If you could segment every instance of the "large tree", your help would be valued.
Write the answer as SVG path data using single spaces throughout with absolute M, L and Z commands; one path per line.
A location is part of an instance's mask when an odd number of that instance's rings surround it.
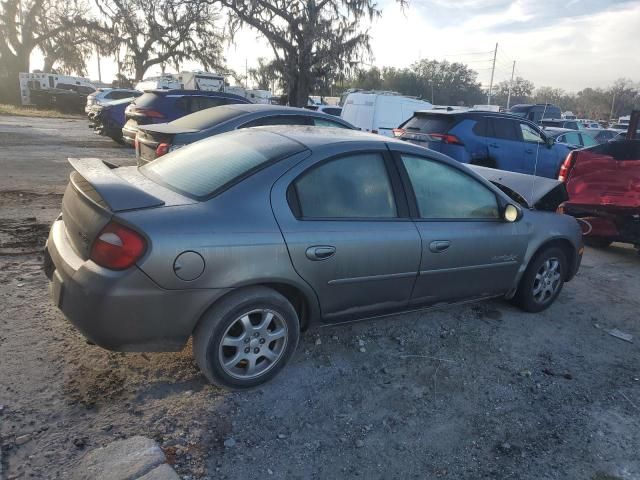
M 258 67 L 249 69 L 249 75 L 256 84 L 258 89 L 269 90 L 275 86 L 279 85 L 281 81 L 281 77 L 279 73 L 280 68 L 275 60 L 270 61 L 262 57 L 258 58 Z
M 519 76 L 512 81 L 506 80 L 498 83 L 495 88 L 492 103 L 506 107 L 509 100 L 509 106 L 528 102 L 530 97 L 533 93 L 535 87 L 533 83 Z M 510 98 L 509 97 L 509 92 L 511 93 Z
M 141 80 L 151 66 L 170 64 L 179 69 L 182 62 L 186 60 L 196 60 L 206 69 L 218 69 L 222 63 L 222 35 L 215 26 L 217 11 L 210 3 L 200 1 L 166 0 L 96 0 L 102 19 L 96 24 L 92 25 L 97 36 L 105 39 L 111 53 L 124 53 L 123 65 L 126 70 L 132 73 L 136 81 Z
M 35 49 L 39 48 L 46 54 L 47 45 L 63 45 L 58 54 L 70 59 L 73 55 L 78 56 L 78 50 L 74 50 L 73 44 L 64 44 L 70 32 L 78 32 L 78 25 L 87 14 L 87 6 L 79 0 L 1 0 L 0 5 L 0 97 L 5 101 L 18 101 L 18 72 L 30 72 L 30 56 Z
M 289 105 L 302 106 L 307 104 L 309 94 L 319 82 L 326 83 L 328 77 L 335 78 L 346 69 L 354 67 L 364 54 L 369 53 L 369 32 L 360 28 L 362 21 L 378 16 L 380 12 L 373 0 L 219 0 L 230 12 L 230 23 L 233 29 L 243 26 L 248 26 L 262 33 L 274 51 L 275 59 L 287 91 Z

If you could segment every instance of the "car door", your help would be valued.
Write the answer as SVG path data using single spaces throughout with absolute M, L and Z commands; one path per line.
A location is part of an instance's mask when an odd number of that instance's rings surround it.
M 527 227 L 523 222 L 510 223 L 503 221 L 496 192 L 465 170 L 463 166 L 458 167 L 442 161 L 413 153 L 399 153 L 395 155 L 408 195 L 412 214 L 421 237 L 422 254 L 419 272 L 410 303 L 416 306 L 478 298 L 504 294 L 512 288 L 526 249 L 528 236 Z
M 548 145 L 544 137 L 539 130 L 527 123 L 519 122 L 519 131 L 524 147 L 523 166 L 520 172 L 532 175 L 533 174 L 550 178 L 555 178 L 558 172 L 560 159 L 557 150 L 553 148 L 553 145 Z M 567 134 L 565 134 L 565 141 L 568 141 Z
M 524 155 L 524 145 L 520 138 L 518 130 L 518 122 L 508 118 L 488 117 L 490 119 L 488 127 L 489 127 L 487 142 L 489 156 L 496 168 L 517 172 L 524 172 L 525 168 Z
M 295 270 L 317 293 L 324 321 L 336 321 L 398 310 L 408 305 L 420 261 L 421 242 L 416 227 L 409 217 L 405 198 L 401 191 L 399 177 L 393 166 L 388 150 L 378 143 L 376 147 L 354 151 L 352 146 L 339 147 L 345 150 L 314 155 L 290 171 L 275 184 L 272 193 L 272 202 L 274 213 L 282 231 Z

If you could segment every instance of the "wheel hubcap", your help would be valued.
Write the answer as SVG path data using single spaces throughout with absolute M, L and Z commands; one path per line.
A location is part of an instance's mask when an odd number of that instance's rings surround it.
M 533 285 L 533 298 L 538 303 L 545 303 L 551 299 L 558 289 L 561 281 L 560 263 L 558 259 L 553 257 L 546 260 L 541 266 L 536 274 Z
M 232 322 L 223 335 L 219 348 L 219 360 L 225 372 L 234 378 L 243 379 L 250 379 L 262 375 L 272 368 L 282 356 L 287 342 L 287 327 L 285 321 L 277 312 L 267 309 L 256 309 L 241 315 Z

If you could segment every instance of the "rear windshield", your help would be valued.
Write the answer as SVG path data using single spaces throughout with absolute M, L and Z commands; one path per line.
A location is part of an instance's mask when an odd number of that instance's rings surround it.
M 155 102 L 159 99 L 158 95 L 154 93 L 146 92 L 148 93 L 144 93 L 135 100 L 135 105 L 143 107 L 149 107 L 153 106 Z
M 173 125 L 186 129 L 202 130 L 213 126 L 244 114 L 245 112 L 235 109 L 223 106 L 219 106 L 206 109 L 187 115 L 176 120 L 170 123 Z
M 447 133 L 449 129 L 453 126 L 456 120 L 452 116 L 446 115 L 427 115 L 417 114 L 406 122 L 402 127 L 404 130 L 429 134 L 434 133 Z
M 140 168 L 141 173 L 157 182 L 186 195 L 200 199 L 213 195 L 223 190 L 234 182 L 246 177 L 270 163 L 289 156 L 304 150 L 304 146 L 279 135 L 259 130 L 247 129 L 214 136 L 178 149 Z

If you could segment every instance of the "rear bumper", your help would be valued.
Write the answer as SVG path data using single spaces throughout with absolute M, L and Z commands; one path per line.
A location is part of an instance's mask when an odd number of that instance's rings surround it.
M 54 302 L 72 324 L 90 341 L 106 349 L 120 351 L 176 351 L 183 347 L 200 317 L 213 302 L 230 290 L 224 289 L 167 290 L 161 288 L 136 266 L 124 271 L 111 271 L 78 256 L 67 239 L 63 220 L 58 220 L 53 224 L 45 249 L 45 271 L 50 278 L 49 291 Z
M 128 145 L 132 147 L 136 146 L 135 145 L 135 139 L 137 132 L 137 127 L 135 128 L 128 127 L 125 125 L 122 129 L 122 133 L 123 141 Z

